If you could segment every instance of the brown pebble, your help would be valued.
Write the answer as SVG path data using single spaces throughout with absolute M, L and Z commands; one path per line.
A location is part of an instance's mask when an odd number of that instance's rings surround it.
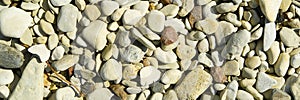
M 165 5 L 172 3 L 171 2 L 171 0 L 161 0 L 159 1 Z
M 124 91 L 125 87 L 123 85 L 117 84 L 112 84 L 114 85 L 110 85 L 111 90 L 119 97 L 123 100 L 127 100 L 127 98 L 128 94 Z
M 210 74 L 211 74 L 215 82 L 222 83 L 226 82 L 226 78 L 227 79 L 224 73 L 224 70 L 220 67 L 219 67 L 215 66 L 217 67 L 212 67 L 210 70 Z
M 166 26 L 161 35 L 161 41 L 163 45 L 168 45 L 173 43 L 177 41 L 178 37 L 178 35 L 176 31 L 173 27 L 169 26 Z

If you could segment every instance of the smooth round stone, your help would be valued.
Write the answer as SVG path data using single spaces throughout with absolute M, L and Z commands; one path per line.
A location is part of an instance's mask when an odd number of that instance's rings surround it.
M 164 6 L 160 11 L 166 16 L 168 17 L 166 18 L 172 18 L 176 16 L 179 10 L 179 6 L 172 4 L 171 4 Z
M 26 30 L 22 36 L 20 37 L 20 41 L 23 43 L 28 45 L 31 46 L 33 42 L 32 31 L 33 30 L 27 29 Z
M 227 75 L 232 75 L 239 76 L 240 75 L 239 64 L 237 61 L 233 60 L 231 61 L 227 61 L 222 67 L 224 70 L 224 74 Z
M 174 69 L 173 69 L 166 71 L 162 76 L 161 81 L 163 82 L 161 83 L 168 84 L 173 84 L 177 83 L 177 81 L 181 78 L 182 72 L 178 70 Z
M 98 6 L 92 5 L 87 5 L 84 11 L 84 13 L 87 17 L 89 19 L 92 21 L 96 20 L 99 16 L 100 18 L 101 13 L 97 7 Z
M 199 52 L 204 53 L 209 51 L 209 43 L 207 39 L 204 39 L 200 41 L 197 46 Z
M 53 34 L 49 36 L 48 41 L 48 48 L 51 50 L 55 48 L 55 46 L 56 48 L 59 42 L 59 36 L 58 38 L 57 34 Z
M 85 0 L 75 0 L 75 4 L 80 11 L 81 9 L 81 11 L 85 9 L 86 5 L 86 4 Z
M 149 1 L 141 1 L 137 3 L 133 6 L 133 9 L 135 9 L 140 11 L 142 15 L 145 15 L 148 11 L 149 5 Z
M 122 77 L 122 66 L 120 62 L 118 62 L 114 59 L 109 59 L 102 67 L 100 71 L 100 73 L 101 77 L 105 80 L 109 80 L 109 81 L 121 79 Z
M 127 9 L 123 15 L 123 16 L 122 20 L 122 22 L 126 25 L 134 25 L 144 16 L 139 12 L 141 11 L 135 10 L 133 10 Z M 119 15 L 120 16 L 122 16 L 120 13 Z M 120 11 L 121 14 L 122 12 Z M 115 17 L 117 17 L 116 15 Z
M 162 100 L 163 96 L 163 94 L 158 92 L 156 93 L 155 93 L 151 96 L 150 100 Z
M 175 53 L 174 52 L 170 50 L 171 51 L 165 51 L 160 48 L 158 48 L 154 51 L 154 55 L 157 59 L 159 61 L 163 63 L 173 63 L 177 61 L 177 57 Z
M 200 63 L 208 67 L 213 67 L 214 65 L 211 59 L 208 57 L 206 53 L 200 53 L 198 57 L 198 59 L 199 63 Z
M 216 32 L 217 29 L 219 25 L 218 21 L 215 19 L 210 18 L 206 18 L 206 19 L 199 21 L 195 23 L 195 28 L 202 31 L 207 34 L 211 34 L 215 32 Z
M 260 7 L 262 12 L 269 21 L 274 22 L 276 20 L 277 16 L 282 0 L 261 0 L 259 1 L 259 5 Z
M 9 8 L 6 8 L 2 10 L 1 9 L 0 18 L 0 30 L 2 35 L 6 37 L 16 38 L 20 38 L 24 33 L 26 29 L 28 29 L 29 26 L 31 26 L 33 20 L 29 13 L 28 13 L 21 9 L 13 7 Z
M 159 80 L 160 78 L 161 72 L 156 68 L 152 66 L 146 66 L 148 67 L 144 67 L 140 70 L 139 75 L 140 73 L 140 84 L 143 86 L 147 86 Z
M 38 55 L 40 59 L 42 62 L 46 62 L 50 57 L 50 55 L 51 51 L 47 48 L 45 44 L 39 44 L 31 46 L 28 50 L 30 53 Z
M 62 6 L 70 3 L 72 0 L 50 0 L 52 5 L 55 6 Z
M 0 66 L 6 68 L 20 68 L 23 64 L 24 60 L 24 56 L 23 53 L 16 49 L 5 45 L 4 44 L 0 44 Z
M 272 88 L 272 86 L 276 84 L 277 83 L 276 80 L 273 79 L 265 73 L 261 72 L 259 72 L 257 76 L 257 79 L 255 87 L 257 90 L 258 91 L 261 93 L 262 93 Z
M 4 69 L 0 69 L 0 85 L 6 85 L 11 83 L 14 79 L 14 75 L 12 71 L 13 70 Z
M 279 76 L 285 76 L 286 72 L 287 73 L 290 63 L 290 55 L 287 53 L 281 53 L 279 56 L 279 57 L 277 61 L 274 66 L 275 73 Z
M 220 91 L 226 88 L 226 85 L 224 84 L 217 83 L 212 86 L 214 86 L 214 90 L 215 89 L 218 91 Z
M 176 31 L 172 26 L 169 26 L 165 28 L 161 34 L 161 41 L 163 45 L 168 45 L 173 43 L 177 41 L 178 39 L 178 35 Z
M 26 2 L 22 2 L 21 4 L 21 8 L 25 10 L 36 10 L 40 8 L 39 4 L 37 3 Z
M 57 92 L 56 90 L 55 94 L 54 94 L 50 97 L 55 100 L 74 100 L 75 98 L 75 93 L 73 89 L 74 88 L 68 87 L 65 87 L 57 89 Z
M 164 28 L 164 24 L 161 23 L 165 23 L 165 15 L 161 12 L 156 10 L 152 10 L 154 11 L 151 11 L 148 15 L 146 19 L 147 19 L 147 24 L 150 29 L 155 32 L 162 32 Z
M 101 10 L 102 14 L 105 14 L 103 15 L 108 16 L 112 14 L 115 10 L 119 8 L 119 6 L 118 2 L 112 1 L 102 1 L 100 5 Z
M 52 24 L 42 19 L 41 21 L 40 19 L 40 23 L 39 21 L 42 31 L 43 29 L 44 33 L 49 34 L 47 35 L 55 34 L 54 28 L 53 28 Z
M 122 59 L 123 59 L 128 62 L 136 63 L 140 62 L 143 58 L 145 53 L 139 48 L 137 46 L 133 45 L 129 45 L 128 47 L 121 49 L 120 50 L 121 55 Z
M 64 55 L 63 58 L 59 59 L 61 60 L 55 61 L 53 62 L 52 65 L 57 71 L 63 71 L 71 67 L 77 63 L 78 63 L 79 59 L 79 56 L 75 55 Z
M 4 85 L 5 86 L 0 86 L 0 98 L 8 98 L 8 97 L 10 93 L 10 91 L 8 87 Z
M 257 68 L 257 66 L 258 68 L 261 63 L 260 57 L 258 56 L 254 56 L 252 57 L 248 57 L 245 61 L 245 65 L 250 68 L 253 69 Z
M 51 60 L 58 60 L 62 59 L 63 55 L 64 55 L 65 49 L 64 50 L 63 46 L 57 46 L 53 51 L 52 53 Z
M 195 48 L 192 47 L 187 45 L 186 45 L 181 44 L 177 46 L 176 52 L 177 56 L 181 59 L 191 59 L 196 55 L 196 51 Z
M 163 100 L 178 100 L 178 98 L 176 92 L 174 90 L 170 90 L 166 92 L 163 97 Z
M 68 5 L 64 5 L 63 8 L 62 6 L 58 15 L 57 21 L 57 25 L 58 29 L 64 32 L 71 32 L 76 30 L 77 17 L 78 9 L 74 6 L 71 4 L 66 4 Z
M 141 88 L 137 87 L 129 87 L 125 89 L 127 90 L 126 91 L 131 94 L 136 94 L 141 92 L 143 90 Z
M 237 6 L 232 3 L 222 3 L 216 6 L 216 10 L 220 13 L 222 13 L 233 12 L 237 10 L 238 6 Z

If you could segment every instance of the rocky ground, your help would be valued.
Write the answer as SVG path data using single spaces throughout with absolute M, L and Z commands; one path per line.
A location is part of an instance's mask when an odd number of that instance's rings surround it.
M 270 100 L 300 100 L 300 47 L 300 20 L 300 0 L 295 0 L 0 0 L 0 98 L 12 100 L 118 100 L 202 100 Z

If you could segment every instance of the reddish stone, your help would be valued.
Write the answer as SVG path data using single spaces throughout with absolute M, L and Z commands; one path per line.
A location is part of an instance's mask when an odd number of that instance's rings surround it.
M 194 24 L 198 21 L 203 20 L 202 11 L 202 6 L 195 6 L 191 12 L 189 16 L 189 20 L 191 27 L 194 27 Z
M 160 0 L 160 2 L 161 2 L 165 5 L 172 3 L 171 2 L 171 0 Z
M 224 70 L 220 67 L 214 66 L 216 67 L 213 67 L 210 69 L 210 73 L 212 76 L 215 82 L 222 83 L 226 82 L 227 79 L 224 73 Z
M 176 31 L 173 27 L 169 26 L 166 26 L 161 35 L 161 41 L 164 45 L 168 45 L 173 43 L 177 41 L 178 37 L 178 35 Z

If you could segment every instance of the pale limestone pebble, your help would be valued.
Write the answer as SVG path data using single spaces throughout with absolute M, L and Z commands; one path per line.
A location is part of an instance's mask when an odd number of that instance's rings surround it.
M 205 5 L 210 2 L 212 1 L 210 0 L 195 0 L 196 5 Z
M 205 39 L 207 38 L 203 39 L 198 43 L 197 47 L 199 52 L 204 53 L 209 51 L 209 43 L 207 39 Z
M 145 58 L 149 61 L 150 65 L 158 68 L 158 60 L 156 58 L 152 57 L 147 57 Z
M 178 58 L 183 59 L 191 59 L 196 55 L 196 51 L 195 48 L 192 47 L 187 45 L 181 45 L 183 44 L 179 45 L 178 45 L 176 49 L 176 53 L 178 57 Z
M 5 69 L 0 69 L 0 77 L 1 75 L 0 80 L 0 85 L 6 85 L 12 83 L 14 79 L 14 75 L 12 71 L 13 70 Z
M 122 7 L 116 10 L 115 11 L 111 16 L 111 19 L 114 21 L 119 21 L 122 17 L 126 10 L 130 8 L 127 7 Z M 142 16 L 142 15 L 141 14 L 141 16 Z
M 163 94 L 158 92 L 154 93 L 151 97 L 150 100 L 162 100 L 163 98 Z
M 37 14 L 37 18 L 40 18 L 41 19 L 46 11 L 43 9 L 39 9 Z
M 258 29 L 251 34 L 251 38 L 250 41 L 254 41 L 257 40 L 262 37 L 263 31 L 263 27 L 259 27 Z
M 274 66 L 275 72 L 278 76 L 284 76 L 286 74 L 289 67 L 290 59 L 290 55 L 287 53 L 281 53 L 279 56 L 278 60 L 275 64 Z
M 242 69 L 242 77 L 245 78 L 253 79 L 256 78 L 258 71 L 259 70 L 255 70 L 245 67 Z
M 275 64 L 275 63 L 277 60 L 280 54 L 280 48 L 279 43 L 280 42 L 277 41 L 273 42 L 269 50 L 266 52 L 268 57 L 268 61 L 271 65 Z
M 140 84 L 143 86 L 147 86 L 159 80 L 161 75 L 161 72 L 156 68 L 152 66 L 146 66 L 148 67 L 144 67 L 140 70 L 139 75 L 140 73 Z
M 99 72 L 101 76 L 104 80 L 112 81 L 115 80 L 120 80 L 122 77 L 122 67 L 121 63 L 117 61 L 114 59 L 109 59 L 101 68 L 100 72 Z
M 75 99 L 75 92 L 72 87 L 65 87 L 57 89 L 55 93 L 51 95 L 50 99 L 57 100 L 70 100 Z
M 80 25 L 83 26 L 87 26 L 92 22 L 85 16 L 83 16 L 79 22 Z
M 217 91 L 221 91 L 225 89 L 226 87 L 226 85 L 225 84 L 217 83 L 213 85 L 214 89 Z
M 194 0 L 185 0 L 187 1 L 182 1 L 182 6 L 180 7 L 182 7 L 178 13 L 179 16 L 183 17 L 190 13 L 194 7 L 195 3 L 194 5 Z
M 116 39 L 116 35 L 115 32 L 111 32 L 107 34 L 107 38 L 108 42 L 109 43 L 113 44 Z
M 275 40 L 276 36 L 276 28 L 275 28 L 276 26 L 274 22 L 270 22 L 272 23 L 266 23 L 264 29 L 263 45 L 263 50 L 266 51 L 270 48 L 272 44 Z
M 223 71 L 224 69 L 224 74 L 227 75 L 232 75 L 239 76 L 240 75 L 239 64 L 237 61 L 233 60 L 231 61 L 227 61 L 222 67 Z
M 55 21 L 55 15 L 50 11 L 46 11 L 44 16 L 45 20 L 51 23 L 54 23 Z
M 85 9 L 86 5 L 86 4 L 85 0 L 75 0 L 75 4 L 79 10 L 83 11 Z
M 251 86 L 247 86 L 246 89 L 248 93 L 249 91 L 250 95 L 251 93 L 253 97 L 257 100 L 263 100 L 263 95 L 259 93 L 256 89 Z
M 165 84 L 173 84 L 177 83 L 177 81 L 181 78 L 182 74 L 182 72 L 178 70 L 174 69 L 172 69 L 167 71 L 162 75 L 161 80 L 161 82 Z
M 232 3 L 222 3 L 216 6 L 216 10 L 220 13 L 222 13 L 233 12 L 237 10 L 238 6 L 239 5 L 235 5 Z
M 219 52 L 217 51 L 212 51 L 211 54 L 211 58 L 214 63 L 215 66 L 222 66 L 224 62 L 225 59 L 222 57 L 221 56 Z
M 78 9 L 74 6 L 72 4 L 69 4 L 62 6 L 58 15 L 57 22 L 58 29 L 64 32 L 70 32 L 76 30 L 77 16 Z
M 126 61 L 129 62 L 136 63 L 140 62 L 145 54 L 141 49 L 134 45 L 129 45 L 128 47 L 120 49 L 121 58 Z
M 126 87 L 126 92 L 130 93 L 131 94 L 137 94 L 143 91 L 142 90 L 140 87 L 128 87 L 127 89 Z
M 166 20 L 164 24 L 166 26 L 164 27 L 172 26 L 176 31 L 177 32 L 181 33 L 182 34 L 186 35 L 188 32 L 185 28 L 185 26 L 183 22 L 177 18 L 174 18 Z
M 74 40 L 75 40 L 77 36 L 77 29 L 76 31 L 68 32 L 67 31 L 66 36 L 69 38 L 67 39 Z
M 225 17 L 225 20 L 229 21 L 231 23 L 235 26 L 239 26 L 238 27 L 242 25 L 242 24 L 238 19 L 237 15 L 232 13 L 228 13 Z
M 252 50 L 248 52 L 247 57 L 250 58 L 254 56 L 255 54 L 255 50 Z
M 172 18 L 176 16 L 179 10 L 179 7 L 177 5 L 171 4 L 169 4 L 165 6 L 160 10 L 167 18 L 167 19 Z
M 153 10 L 149 12 L 146 19 L 147 19 L 147 24 L 150 29 L 155 32 L 162 32 L 164 28 L 164 24 L 161 23 L 165 23 L 165 16 L 162 12 L 155 10 Z
M 70 42 L 70 38 L 69 40 L 68 37 L 64 35 L 61 37 L 61 41 L 62 45 L 67 46 L 65 47 L 70 47 L 71 46 Z
M 241 56 L 242 55 L 243 57 L 247 56 L 248 53 L 250 53 L 250 47 L 251 46 L 248 45 L 244 46 Z M 251 51 L 252 51 L 252 50 L 251 49 Z
M 257 79 L 250 79 L 244 78 L 246 79 L 242 79 L 239 83 L 242 88 L 247 88 L 245 87 L 251 86 L 251 87 L 255 84 L 256 80 Z
M 111 58 L 112 54 L 112 50 L 113 46 L 117 46 L 113 44 L 110 44 L 106 46 L 102 52 L 102 59 L 105 61 L 109 60 Z
M 292 0 L 283 0 L 285 1 L 281 2 L 280 9 L 283 11 L 281 12 L 286 12 L 290 6 L 292 2 Z
M 119 29 L 117 33 L 116 42 L 118 44 L 123 47 L 126 47 L 130 45 L 131 41 L 129 37 L 130 33 L 129 35 L 129 31 L 125 30 L 125 28 L 123 27 L 119 27 Z
M 261 65 L 261 61 L 259 56 L 252 56 L 254 57 L 250 57 L 246 58 L 245 63 L 246 66 L 252 69 L 254 69 L 260 66 Z
M 262 92 L 261 93 L 266 91 L 272 88 L 272 86 L 276 84 L 277 83 L 276 80 L 273 79 L 265 73 L 263 72 L 259 72 L 257 76 L 256 86 L 255 86 L 258 92 Z
M 199 97 L 212 83 L 213 79 L 211 75 L 205 71 L 199 68 L 196 68 L 189 73 L 188 73 L 182 81 L 180 84 L 179 82 L 175 88 L 175 92 L 177 93 L 178 99 L 195 99 Z
M 216 32 L 219 26 L 219 24 L 217 20 L 215 19 L 210 18 L 206 18 L 206 19 L 199 21 L 195 23 L 195 28 L 201 31 L 202 31 L 207 34 L 211 34 Z
M 101 88 L 96 88 L 95 90 L 88 94 L 87 95 L 87 100 L 91 100 L 106 99 L 107 100 L 112 98 L 114 95 L 108 88 L 104 88 L 100 87 Z
M 22 51 L 26 49 L 26 47 L 18 43 L 15 43 L 13 44 L 16 49 L 20 51 Z
M 293 68 L 298 68 L 300 65 L 299 61 L 300 63 L 300 54 L 297 54 L 292 56 L 291 55 L 290 64 Z
M 60 60 L 56 61 L 53 62 L 52 65 L 57 71 L 62 71 L 66 70 L 76 64 L 79 60 L 79 56 L 77 55 L 64 55 Z
M 36 3 L 26 2 L 22 2 L 21 4 L 21 8 L 25 10 L 36 10 L 40 8 L 40 5 Z
M 0 86 L 0 97 L 3 98 L 8 98 L 9 94 L 10 96 L 10 91 L 8 87 L 4 85 L 2 86 Z
M 217 45 L 216 41 L 216 37 L 212 35 L 210 36 L 206 36 L 208 37 L 209 45 L 210 50 L 211 49 L 215 49 Z
M 44 33 L 46 33 L 48 35 L 55 34 L 54 28 L 53 27 L 51 23 L 47 22 L 46 21 L 42 19 L 43 20 L 40 20 L 39 24 L 40 22 L 40 26 Z
M 266 53 L 262 52 L 264 51 L 260 51 L 259 50 L 258 55 L 262 61 L 263 61 L 267 60 L 267 56 Z
M 101 13 L 97 6 L 95 5 L 86 5 L 86 6 L 83 13 L 85 17 L 86 16 L 89 20 L 94 21 L 99 17 L 100 17 Z
M 16 38 L 20 38 L 25 32 L 28 27 L 31 26 L 33 21 L 31 16 L 28 13 L 21 9 L 13 7 L 9 8 L 6 8 L 1 10 L 0 17 L 0 28 L 1 34 L 5 37 Z
M 50 55 L 51 51 L 47 48 L 45 44 L 37 44 L 32 46 L 27 50 L 30 52 L 30 53 L 38 55 L 39 57 L 42 62 L 46 62 L 50 57 Z
M 172 63 L 170 63 L 162 65 L 158 65 L 158 68 L 161 69 L 175 69 L 179 68 L 179 64 L 176 62 Z
M 139 1 L 138 3 L 133 6 L 133 9 L 139 10 L 143 16 L 148 12 L 149 5 L 149 1 Z
M 39 36 L 41 37 L 36 37 L 34 40 L 35 43 L 42 44 L 46 44 L 47 42 L 48 37 L 44 36 Z
M 281 41 L 283 42 L 285 46 L 292 47 L 298 47 L 300 42 L 300 37 L 295 33 L 297 32 L 293 32 L 295 31 L 286 27 L 283 27 L 279 33 Z
M 239 100 L 254 100 L 253 96 L 249 93 L 243 90 L 239 90 L 237 91 L 237 95 L 236 99 Z
M 242 23 L 242 27 L 250 31 L 252 28 L 251 24 L 247 21 L 242 20 L 241 23 Z
M 62 47 L 64 46 L 57 46 L 57 48 L 56 46 L 52 52 L 51 59 L 52 60 L 58 60 L 62 59 L 65 51 L 66 50 Z
M 43 99 L 43 89 L 44 85 L 43 82 L 44 82 L 43 78 L 44 68 L 48 65 L 45 63 L 39 63 L 36 58 L 32 58 L 26 66 L 24 70 L 20 79 L 16 85 L 15 89 L 14 90 L 11 94 L 9 98 L 9 99 L 13 100 L 17 100 L 21 98 L 23 99 L 30 100 L 39 100 Z
M 178 98 L 176 92 L 174 90 L 170 90 L 166 92 L 163 97 L 163 100 L 178 100 Z
M 141 33 L 135 28 L 131 28 L 130 30 L 130 34 L 141 43 L 148 48 L 152 50 L 155 50 L 156 47 L 155 46 L 152 42 L 143 36 L 142 33 Z
M 135 25 L 141 18 L 142 20 L 143 15 L 141 14 L 139 10 L 135 10 L 127 9 L 125 12 L 123 11 L 118 12 L 118 13 L 121 17 L 121 13 L 124 12 L 123 16 L 122 21 L 124 25 Z
M 32 34 L 33 34 L 31 30 L 30 29 L 26 29 L 24 33 L 20 38 L 20 41 L 25 44 L 31 46 L 33 43 L 33 39 Z
M 119 24 L 117 22 L 113 22 L 108 25 L 108 30 L 112 31 L 116 31 L 119 27 Z
M 221 94 L 221 99 L 231 100 L 235 100 L 237 95 L 239 85 L 237 81 L 235 80 L 231 82 L 225 87 L 227 88 L 223 90 Z M 223 93 L 223 97 L 222 95 Z
M 179 61 L 180 68 L 183 72 L 184 71 L 188 70 L 189 66 L 191 65 L 192 61 L 187 59 L 186 59 Z
M 244 29 L 245 30 L 241 30 L 234 34 L 233 35 L 229 40 L 226 45 L 222 51 L 221 55 L 223 55 L 221 56 L 227 59 L 232 59 L 239 56 L 241 54 L 243 47 L 247 45 L 247 44 L 250 40 L 250 34 L 251 36 L 250 32 Z
M 200 31 L 192 31 L 187 34 L 187 38 L 194 41 L 198 41 L 203 39 L 207 36 L 202 32 Z
M 280 48 L 282 52 L 289 53 L 285 51 L 287 50 L 286 49 L 283 43 L 284 42 L 280 42 Z
M 177 5 L 181 7 L 182 7 L 183 4 L 181 0 L 172 0 L 172 3 Z
M 148 27 L 144 26 L 139 26 L 141 27 L 137 27 L 137 28 L 144 36 L 150 40 L 160 40 L 160 36 L 157 34 L 151 31 Z
M 135 65 L 129 64 L 127 65 L 123 65 L 123 69 L 122 74 L 123 79 L 128 80 L 136 78 L 138 74 L 139 68 L 138 69 Z
M 270 0 L 261 0 L 259 1 L 259 5 L 260 7 L 262 12 L 269 21 L 274 22 L 276 20 L 277 16 L 282 0 L 274 0 L 276 1 Z
M 119 8 L 119 6 L 118 2 L 112 1 L 102 1 L 100 4 L 101 13 L 106 16 L 108 16 L 112 14 L 115 10 Z
M 207 53 L 200 53 L 198 57 L 198 59 L 199 63 L 203 64 L 208 67 L 213 67 L 214 65 L 212 61 L 207 55 Z
M 106 37 L 109 32 L 107 29 L 107 23 L 104 22 L 99 20 L 96 20 L 89 24 L 89 26 L 85 27 L 83 30 L 81 35 L 84 40 L 94 48 L 97 50 L 101 50 L 104 49 L 105 46 L 107 42 Z
M 272 94 L 271 99 L 274 100 L 280 100 L 278 99 L 287 100 L 292 100 L 291 96 L 289 96 L 291 95 L 279 89 L 274 89 L 272 92 Z
M 219 24 L 219 25 L 214 35 L 216 39 L 218 45 L 224 45 L 226 43 L 226 39 L 224 38 L 232 34 L 238 30 L 238 28 L 234 27 L 234 25 L 228 22 L 224 21 L 220 21 Z

